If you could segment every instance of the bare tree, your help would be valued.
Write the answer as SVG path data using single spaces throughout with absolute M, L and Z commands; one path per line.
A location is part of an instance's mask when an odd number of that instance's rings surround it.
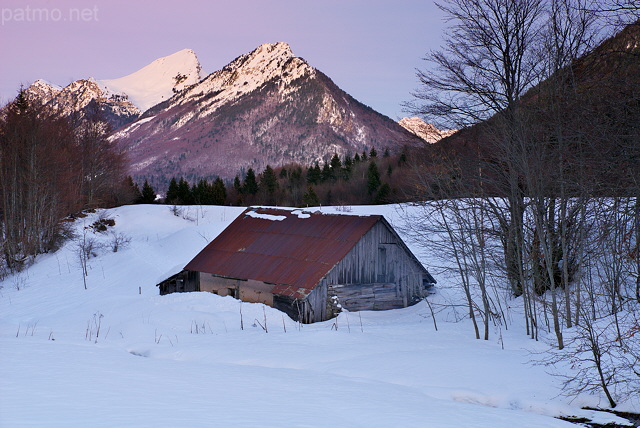
M 452 22 L 444 48 L 427 56 L 434 68 L 419 72 L 422 86 L 412 110 L 437 123 L 438 118 L 466 128 L 435 149 L 425 151 L 429 157 L 418 175 L 422 181 L 417 199 L 438 199 L 425 205 L 432 208 L 421 224 L 436 224 L 447 236 L 448 255 L 456 265 L 466 297 L 471 316 L 491 312 L 491 306 L 475 305 L 473 291 L 483 294 L 478 267 L 486 260 L 498 260 L 514 295 L 523 297 L 527 333 L 536 339 L 541 323 L 555 334 L 557 361 L 575 361 L 582 371 L 567 381 L 570 393 L 601 390 L 612 407 L 627 392 L 638 386 L 638 318 L 640 295 L 640 211 L 638 207 L 640 167 L 640 117 L 638 84 L 640 21 L 626 27 L 620 34 L 597 45 L 610 31 L 603 9 L 595 10 L 589 0 L 534 1 L 450 0 L 442 7 Z M 482 246 L 477 238 L 488 226 L 501 248 Z M 433 243 L 425 232 L 414 235 Z M 471 204 L 472 197 L 482 198 L 483 203 Z
M 85 205 L 89 207 L 103 206 L 110 203 L 121 186 L 124 175 L 124 154 L 119 152 L 116 145 L 108 140 L 111 130 L 97 103 L 92 103 L 87 108 L 80 119 L 75 120 L 75 132 L 81 159 L 80 165 L 81 171 L 81 192 L 84 198 Z
M 521 175 L 522 163 L 530 146 L 525 124 L 526 120 L 519 102 L 527 90 L 540 81 L 541 73 L 537 40 L 542 29 L 544 5 L 541 0 L 512 1 L 508 0 L 450 0 L 439 6 L 446 14 L 452 24 L 447 33 L 444 48 L 425 57 L 432 65 L 431 69 L 417 72 L 422 87 L 414 96 L 419 100 L 411 106 L 413 111 L 427 117 L 431 122 L 441 123 L 443 118 L 451 125 L 462 127 L 492 119 L 484 125 L 481 137 L 490 147 L 483 153 L 490 153 L 479 166 L 477 175 L 484 173 L 483 180 L 490 180 L 495 191 L 506 197 L 506 209 L 495 210 L 494 214 L 500 214 L 499 224 L 503 231 L 505 264 L 514 295 L 522 295 L 525 279 L 524 264 L 523 219 L 525 206 Z
M 123 177 L 123 158 L 106 139 L 107 130 L 97 110 L 94 116 L 86 115 L 85 119 L 75 129 L 67 119 L 59 116 L 36 100 L 30 99 L 25 91 L 21 90 L 17 98 L 0 111 L 0 212 L 2 263 L 3 270 L 13 271 L 21 269 L 34 255 L 56 249 L 68 236 L 67 229 L 61 219 L 89 205 L 93 206 L 112 203 L 116 199 L 119 187 L 125 188 Z
M 496 290 L 491 272 L 495 270 L 493 261 L 500 253 L 499 246 L 495 245 L 496 237 L 491 219 L 486 214 L 486 199 L 481 195 L 470 197 L 451 197 L 466 193 L 457 178 L 460 167 L 454 160 L 438 164 L 442 169 L 416 174 L 417 180 L 413 186 L 422 200 L 413 204 L 419 206 L 418 214 L 404 213 L 408 235 L 442 261 L 442 271 L 452 273 L 456 284 L 463 293 L 469 318 L 471 320 L 476 338 L 488 340 L 491 323 L 497 325 L 503 323 L 505 318 L 500 305 L 499 290 Z M 479 327 L 479 317 L 482 321 L 482 336 Z
M 18 97 L 4 109 L 0 122 L 0 192 L 1 199 L 0 218 L 2 226 L 3 260 L 9 270 L 19 270 L 28 260 L 30 256 L 55 249 L 63 237 L 65 228 L 60 223 L 61 218 L 77 209 L 78 194 L 77 190 L 78 176 L 74 168 L 78 159 L 72 130 L 64 120 L 53 117 L 47 109 L 29 99 L 22 90 Z

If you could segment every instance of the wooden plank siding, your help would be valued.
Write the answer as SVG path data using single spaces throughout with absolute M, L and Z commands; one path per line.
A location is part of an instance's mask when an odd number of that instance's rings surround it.
M 331 318 L 331 297 L 336 296 L 341 306 L 348 310 L 383 310 L 405 307 L 416 302 L 426 295 L 423 283 L 424 269 L 417 260 L 410 256 L 397 234 L 392 231 L 386 222 L 380 220 L 371 228 L 344 258 L 333 267 L 309 296 L 308 300 L 311 307 L 312 322 Z

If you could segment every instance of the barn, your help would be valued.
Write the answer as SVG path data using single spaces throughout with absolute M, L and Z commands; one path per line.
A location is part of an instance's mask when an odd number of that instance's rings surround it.
M 382 310 L 406 307 L 422 299 L 436 282 L 382 215 L 365 216 L 306 212 L 301 210 L 250 207 L 239 216 L 178 273 L 158 284 L 161 294 L 190 291 L 206 291 L 225 296 L 230 295 L 243 301 L 264 303 L 286 313 L 295 320 L 307 323 L 331 319 L 343 308 L 353 311 L 364 310 Z

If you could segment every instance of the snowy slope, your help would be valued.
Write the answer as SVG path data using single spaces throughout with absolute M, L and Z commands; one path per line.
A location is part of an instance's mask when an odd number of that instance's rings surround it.
M 434 143 L 456 132 L 458 130 L 439 130 L 432 124 L 424 122 L 420 117 L 411 117 L 411 118 L 405 117 L 397 122 L 406 129 L 429 143 Z
M 560 414 L 591 416 L 581 405 L 597 405 L 598 397 L 581 397 L 573 402 L 557 397 L 559 380 L 548 375 L 543 367 L 529 365 L 530 352 L 544 349 L 543 343 L 530 341 L 516 327 L 501 333 L 502 340 L 474 341 L 467 321 L 455 322 L 455 313 L 439 312 L 436 332 L 426 303 L 400 310 L 378 312 L 342 313 L 337 320 L 300 326 L 275 309 L 206 293 L 187 293 L 159 296 L 155 283 L 185 264 L 244 209 L 236 207 L 186 207 L 176 217 L 167 206 L 127 206 L 96 213 L 75 222 L 76 233 L 96 242 L 96 257 L 90 258 L 86 291 L 73 241 L 54 254 L 42 255 L 34 266 L 0 283 L 0 427 L 46 426 L 51 427 L 173 427 L 180 426 L 299 427 L 350 426 L 379 427 L 576 427 L 552 417 Z M 402 223 L 394 206 L 352 207 L 352 215 L 383 214 L 394 224 Z M 106 234 L 84 229 L 101 215 L 115 219 L 116 225 Z M 431 297 L 434 303 L 453 297 L 447 290 L 447 278 L 439 276 L 439 293 Z M 128 247 L 112 252 L 114 235 L 132 239 Z M 422 256 L 427 267 L 430 259 Z
M 171 55 L 157 59 L 141 69 L 122 78 L 102 80 L 98 82 L 106 93 L 126 94 L 131 102 L 142 111 L 170 98 L 177 92 L 199 81 L 201 67 L 194 51 L 190 49 L 185 49 Z

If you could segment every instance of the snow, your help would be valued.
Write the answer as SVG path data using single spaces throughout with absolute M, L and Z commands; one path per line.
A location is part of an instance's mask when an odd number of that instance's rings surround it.
M 292 213 L 294 215 L 301 219 L 305 218 L 309 218 L 311 217 L 310 213 L 306 212 L 302 210 L 293 210 Z
M 276 43 L 265 43 L 249 53 L 241 56 L 220 70 L 209 75 L 200 82 L 187 90 L 179 102 L 187 102 L 193 98 L 199 98 L 203 94 L 216 94 L 208 99 L 206 105 L 201 107 L 202 115 L 209 115 L 216 111 L 218 107 L 253 91 L 268 81 L 276 80 L 282 89 L 287 88 L 292 81 L 304 75 L 315 75 L 315 70 L 300 58 L 294 56 L 289 45 L 283 41 Z
M 26 90 L 26 92 L 38 98 L 43 102 L 48 102 L 61 92 L 63 88 L 57 85 L 51 83 L 42 79 L 39 79 L 32 83 Z
M 261 213 L 258 213 L 254 211 L 250 211 L 246 213 L 246 215 L 253 218 L 258 218 L 267 220 L 272 221 L 282 221 L 286 219 L 286 216 L 280 215 L 273 215 Z
M 398 121 L 398 124 L 429 143 L 434 143 L 457 132 L 455 129 L 447 130 L 439 130 L 434 125 L 425 122 L 418 117 L 413 117 L 409 118 L 405 117 Z
M 51 90 L 57 92 L 62 90 L 63 88 L 60 86 L 52 83 L 43 79 L 39 79 L 34 82 L 33 82 L 32 86 L 45 89 L 51 91 Z
M 172 97 L 174 93 L 200 81 L 200 72 L 201 68 L 195 53 L 190 49 L 184 49 L 171 55 L 157 59 L 139 70 L 122 78 L 102 80 L 98 82 L 103 90 L 108 94 L 126 94 L 131 102 L 142 111 L 146 110 L 155 105 Z M 179 82 L 174 78 L 179 75 L 184 76 L 184 80 Z
M 216 426 L 259 427 L 388 426 L 417 427 L 576 427 L 553 417 L 561 415 L 592 416 L 579 406 L 598 405 L 598 397 L 580 397 L 574 400 L 558 397 L 560 380 L 549 375 L 544 367 L 528 364 L 532 353 L 545 349 L 544 343 L 528 340 L 518 322 L 519 301 L 513 300 L 514 321 L 509 331 L 494 331 L 490 341 L 475 340 L 468 322 L 447 311 L 437 313 L 438 332 L 425 302 L 402 310 L 371 312 L 343 312 L 337 319 L 310 325 L 297 324 L 276 309 L 207 293 L 179 293 L 159 297 L 156 282 L 165 275 L 175 273 L 245 210 L 241 207 L 185 206 L 177 217 L 167 205 L 137 205 L 101 211 L 73 223 L 78 233 L 101 215 L 115 219 L 116 225 L 107 233 L 86 235 L 101 245 L 98 256 L 90 259 L 86 291 L 72 241 L 54 254 L 41 255 L 32 267 L 0 283 L 0 427 L 102 427 L 125 426 L 137 427 Z M 394 225 L 402 222 L 396 206 L 352 207 L 348 209 L 350 215 L 383 214 Z M 451 297 L 446 277 L 438 277 L 438 292 L 429 298 L 435 303 Z M 114 253 L 109 245 L 115 232 L 132 238 L 129 246 Z M 345 207 L 324 207 L 306 210 L 339 214 Z M 429 267 L 428 254 L 421 259 Z M 299 208 L 291 213 L 305 215 Z

